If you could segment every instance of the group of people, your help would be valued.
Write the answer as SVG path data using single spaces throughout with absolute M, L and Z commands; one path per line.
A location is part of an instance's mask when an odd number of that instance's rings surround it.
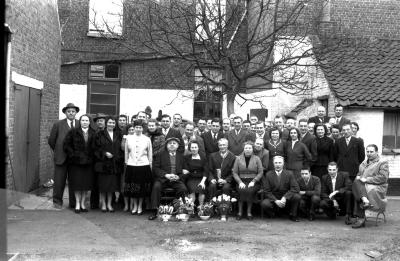
M 236 195 L 238 199 L 237 221 L 245 216 L 252 221 L 252 205 L 260 201 L 262 209 L 270 218 L 287 212 L 292 221 L 299 221 L 299 215 L 314 221 L 317 211 L 323 211 L 333 220 L 340 214 L 345 215 L 345 223 L 357 228 L 365 226 L 365 210 L 371 208 L 378 211 L 385 210 L 389 172 L 388 162 L 380 159 L 377 146 L 372 144 L 364 147 L 364 142 L 357 134 L 359 127 L 357 123 L 343 117 L 343 106 L 335 105 L 335 117 L 328 118 L 324 107 L 319 107 L 315 117 L 298 120 L 276 116 L 272 124 L 267 124 L 253 115 L 245 121 L 239 116 L 233 115 L 225 119 L 199 119 L 196 125 L 191 122 L 183 123 L 181 114 L 163 115 L 157 120 L 140 111 L 129 123 L 126 115 L 115 117 L 99 114 L 93 120 L 86 113 L 76 120 L 75 115 L 80 109 L 71 103 L 63 108 L 66 118 L 54 124 L 49 137 L 49 144 L 54 152 L 55 170 L 53 201 L 56 207 L 61 207 L 65 183 L 68 178 L 70 194 L 70 206 L 78 213 L 88 211 L 87 200 L 90 194 L 91 209 L 99 207 L 103 212 L 114 212 L 113 202 L 123 198 L 124 210 L 141 216 L 144 204 L 153 211 L 150 220 L 155 220 L 163 191 L 167 188 L 172 188 L 177 198 L 188 196 L 200 206 L 206 201 L 220 194 Z

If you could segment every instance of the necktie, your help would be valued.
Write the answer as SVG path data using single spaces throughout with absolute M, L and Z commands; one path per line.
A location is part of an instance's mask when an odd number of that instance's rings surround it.
M 346 138 L 346 144 L 349 145 L 350 139 L 351 138 Z
M 339 124 L 340 119 L 338 118 L 336 118 L 336 124 Z

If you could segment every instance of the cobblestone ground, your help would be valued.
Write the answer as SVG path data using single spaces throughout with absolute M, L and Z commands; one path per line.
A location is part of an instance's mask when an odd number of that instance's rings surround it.
M 19 195 L 20 201 L 9 206 L 8 217 L 8 254 L 15 254 L 14 260 L 372 260 L 366 254 L 379 256 L 374 260 L 400 260 L 400 198 L 392 198 L 389 203 L 386 215 L 387 223 L 380 222 L 376 227 L 374 221 L 368 221 L 366 228 L 355 230 L 345 225 L 343 216 L 334 221 L 326 219 L 323 215 L 313 222 L 303 219 L 298 224 L 285 219 L 263 219 L 259 217 L 252 221 L 237 221 L 232 218 L 225 223 L 213 218 L 208 221 L 193 220 L 188 222 L 175 222 L 147 221 L 147 215 L 135 216 L 119 211 L 112 213 L 102 213 L 98 210 L 82 214 L 76 214 L 68 209 L 57 210 L 52 208 L 50 193 L 46 192 L 38 197 L 31 195 Z

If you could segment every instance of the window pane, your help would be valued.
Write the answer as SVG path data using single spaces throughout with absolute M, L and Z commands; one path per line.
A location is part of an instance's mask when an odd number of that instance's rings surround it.
M 207 93 L 206 89 L 201 89 L 199 90 L 195 90 L 194 94 L 195 96 L 195 101 L 206 101 L 207 99 Z
M 117 65 L 106 65 L 105 70 L 105 78 L 117 78 L 115 79 L 119 78 L 119 66 Z
M 102 65 L 90 65 L 90 77 L 93 78 L 104 78 L 104 66 Z
M 116 104 L 116 100 L 117 96 L 115 95 L 97 94 L 91 94 L 90 101 L 91 103 L 102 104 L 110 104 L 114 105 Z
M 91 84 L 90 82 L 91 92 L 91 93 L 104 94 L 117 94 L 117 91 L 118 85 L 101 82 L 97 83 L 96 82 L 92 82 Z
M 89 15 L 89 32 L 97 32 L 109 34 L 120 35 L 122 34 L 123 8 L 123 4 L 122 0 L 106 0 L 108 1 L 100 0 L 90 0 Z
M 201 118 L 206 116 L 205 105 L 207 104 L 199 102 L 195 102 L 194 105 L 194 118 Z
M 400 120 L 399 122 L 400 117 L 400 113 L 390 112 L 386 112 L 385 111 L 384 116 L 383 136 L 382 143 L 383 149 L 387 149 L 400 148 L 400 142 L 399 138 L 400 132 Z
M 100 113 L 104 113 L 108 115 L 116 115 L 117 113 L 116 106 L 102 105 L 97 105 L 91 104 L 89 108 L 90 112 L 89 113 L 93 114 Z

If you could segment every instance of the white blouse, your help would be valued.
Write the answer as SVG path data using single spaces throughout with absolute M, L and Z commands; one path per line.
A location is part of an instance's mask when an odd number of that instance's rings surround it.
M 150 138 L 142 134 L 141 136 L 133 135 L 127 135 L 125 145 L 125 164 L 132 166 L 144 166 L 152 164 L 152 146 Z

